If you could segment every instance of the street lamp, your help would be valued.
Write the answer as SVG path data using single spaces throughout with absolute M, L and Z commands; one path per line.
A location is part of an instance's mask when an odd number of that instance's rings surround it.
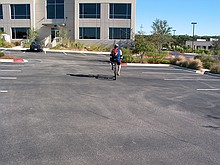
M 196 22 L 191 22 L 191 23 L 193 26 L 193 39 L 192 44 L 193 54 L 194 52 L 194 37 L 195 25 L 198 23 Z
M 175 34 L 176 30 L 172 30 L 173 32 L 173 36 L 175 36 Z
M 176 49 L 176 42 L 175 37 L 173 37 L 174 41 L 174 52 Z M 176 30 L 172 30 L 173 32 L 173 36 L 175 36 L 175 34 Z

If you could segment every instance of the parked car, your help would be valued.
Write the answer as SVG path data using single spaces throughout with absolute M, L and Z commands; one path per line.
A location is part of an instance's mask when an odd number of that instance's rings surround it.
M 39 42 L 32 42 L 30 46 L 30 51 L 37 51 L 42 52 L 43 51 L 43 47 L 41 43 Z

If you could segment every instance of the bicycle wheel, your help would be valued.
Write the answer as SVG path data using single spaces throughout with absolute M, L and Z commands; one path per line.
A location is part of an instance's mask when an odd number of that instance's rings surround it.
M 117 74 L 117 67 L 115 63 L 113 63 L 113 80 L 116 80 Z

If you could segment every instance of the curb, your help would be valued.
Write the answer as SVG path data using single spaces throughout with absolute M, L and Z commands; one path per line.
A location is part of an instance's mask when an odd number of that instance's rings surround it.
M 134 63 L 123 63 L 120 65 L 125 66 L 151 66 L 164 67 L 169 67 L 172 65 L 168 64 L 148 64 Z
M 220 74 L 210 73 L 212 72 L 206 71 L 205 70 L 204 74 L 216 77 L 220 78 Z
M 0 59 L 0 62 L 7 63 L 25 63 L 29 61 L 25 59 L 24 59 Z

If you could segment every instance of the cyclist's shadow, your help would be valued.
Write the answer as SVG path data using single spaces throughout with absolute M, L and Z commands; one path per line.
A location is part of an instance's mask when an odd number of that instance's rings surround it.
M 113 76 L 100 74 L 95 75 L 93 74 L 78 74 L 70 73 L 66 75 L 75 77 L 90 78 L 94 78 L 100 80 L 110 80 L 108 81 L 113 80 Z

